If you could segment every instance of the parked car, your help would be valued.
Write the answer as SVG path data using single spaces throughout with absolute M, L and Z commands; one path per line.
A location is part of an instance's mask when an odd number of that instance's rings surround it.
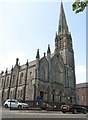
M 4 103 L 4 107 L 7 108 L 28 108 L 29 107 L 27 103 L 23 103 L 18 101 L 19 100 L 13 99 L 7 99 Z
M 62 105 L 61 107 L 61 111 L 64 113 L 68 112 L 72 112 L 73 114 L 77 114 L 75 113 L 80 112 L 86 114 L 86 108 L 80 105 Z

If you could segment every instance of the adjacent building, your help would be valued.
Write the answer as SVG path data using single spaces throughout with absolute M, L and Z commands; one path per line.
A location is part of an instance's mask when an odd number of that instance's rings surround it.
M 65 14 L 64 11 L 63 4 L 61 1 L 60 10 L 60 14 L 59 19 L 58 30 L 55 37 L 55 48 L 54 53 L 51 53 L 51 50 L 50 45 L 48 45 L 47 52 L 41 59 L 40 54 L 39 48 L 37 51 L 35 60 L 30 62 L 27 59 L 27 61 L 24 65 L 20 66 L 19 64 L 19 60 L 17 57 L 14 67 L 12 67 L 10 71 L 6 70 L 3 74 L 3 71 L 0 75 L 0 82 L 1 87 L 0 92 L 2 96 L 2 100 L 5 100 L 9 98 L 15 98 L 19 100 L 24 100 L 35 101 L 38 96 L 41 97 L 42 100 L 49 102 L 53 102 L 62 103 L 62 102 L 69 103 L 67 102 L 75 103 L 76 101 L 76 87 L 75 70 L 74 57 L 74 53 L 73 49 L 71 33 L 69 31 L 67 23 Z
M 77 99 L 77 103 L 79 104 L 88 106 L 88 82 L 84 83 L 81 83 L 76 85 L 76 89 Z

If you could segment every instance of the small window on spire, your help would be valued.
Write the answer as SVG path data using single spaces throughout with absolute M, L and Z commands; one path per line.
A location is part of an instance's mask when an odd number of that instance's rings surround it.
M 61 32 L 61 25 L 59 25 L 59 32 Z

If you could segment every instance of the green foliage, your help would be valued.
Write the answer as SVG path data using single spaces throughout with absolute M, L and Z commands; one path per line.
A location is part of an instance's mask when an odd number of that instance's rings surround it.
M 78 13 L 83 11 L 86 7 L 87 5 L 88 7 L 88 0 L 75 0 L 75 1 L 72 5 L 72 10 L 76 12 L 74 13 Z

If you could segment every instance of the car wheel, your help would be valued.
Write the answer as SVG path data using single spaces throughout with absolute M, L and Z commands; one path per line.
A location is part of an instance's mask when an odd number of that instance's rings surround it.
M 73 114 L 77 114 L 77 110 L 75 108 L 73 111 Z
M 9 105 L 5 104 L 5 108 L 8 108 L 8 106 Z
M 67 112 L 63 111 L 61 112 L 65 113 Z
M 83 113 L 86 114 L 86 110 L 84 110 Z
M 18 108 L 22 108 L 21 104 L 20 106 L 19 104 Z

